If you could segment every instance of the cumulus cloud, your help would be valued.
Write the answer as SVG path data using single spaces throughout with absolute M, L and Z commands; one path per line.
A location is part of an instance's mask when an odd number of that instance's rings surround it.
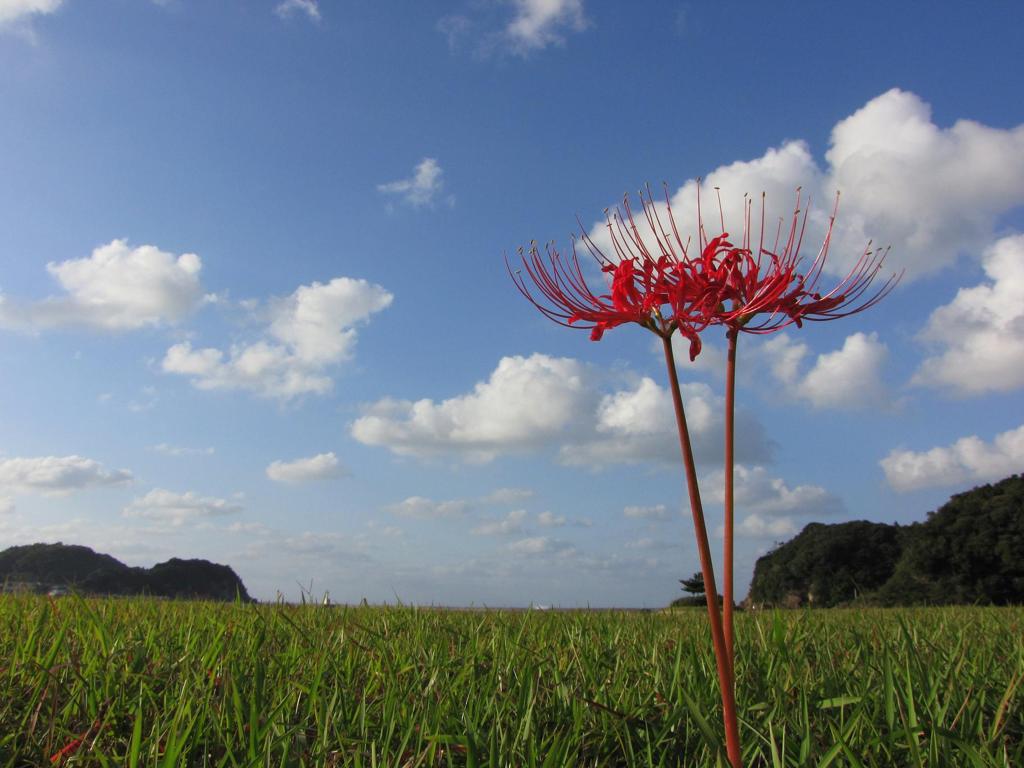
M 765 519 L 785 515 L 801 515 L 828 516 L 842 513 L 845 509 L 842 501 L 822 487 L 815 485 L 800 485 L 790 488 L 782 478 L 771 476 L 766 467 L 738 465 L 734 466 L 734 507 L 737 512 L 756 514 Z M 724 473 L 720 471 L 708 475 L 706 500 L 718 503 L 724 503 Z
M 952 301 L 934 311 L 921 335 L 923 341 L 944 348 L 939 354 L 926 358 L 911 381 L 918 385 L 944 388 L 960 395 L 974 395 L 996 391 L 1010 391 L 1024 386 L 1024 234 L 1001 238 L 984 252 L 983 264 L 988 280 L 984 283 L 960 290 Z
M 415 168 L 412 176 L 408 178 L 377 185 L 378 191 L 387 195 L 398 197 L 414 207 L 430 206 L 437 200 L 444 188 L 443 170 L 435 158 L 426 157 Z
M 559 460 L 565 464 L 598 468 L 617 463 L 657 463 L 676 464 L 679 460 L 679 447 L 669 390 L 644 376 L 635 387 L 602 396 L 595 411 L 580 428 L 590 427 L 592 431 L 581 439 L 567 441 L 559 449 Z M 705 383 L 682 383 L 681 389 L 694 456 L 699 463 L 720 463 L 723 453 L 724 402 Z M 736 432 L 741 436 L 736 445 L 736 461 L 763 461 L 769 459 L 771 448 L 762 426 L 749 412 L 741 410 L 736 415 Z
M 925 488 L 950 486 L 973 482 L 984 482 L 996 480 L 1024 471 L 1024 425 L 997 435 L 990 444 L 975 435 L 962 438 L 950 445 L 937 447 L 921 452 L 899 449 L 894 450 L 879 462 L 892 489 L 903 492 Z
M 665 521 L 670 519 L 671 515 L 664 504 L 644 506 L 626 506 L 623 511 L 624 514 L 627 518 L 657 521 Z
M 887 345 L 879 341 L 876 333 L 866 334 L 858 332 L 847 337 L 840 349 L 818 355 L 811 368 L 801 373 L 803 362 L 810 350 L 806 344 L 792 341 L 785 333 L 766 341 L 755 354 L 767 363 L 774 376 L 785 388 L 785 394 L 791 397 L 805 400 L 817 408 L 850 408 L 875 407 L 889 399 L 881 378 L 881 372 L 888 355 Z
M 35 331 L 55 328 L 82 327 L 112 331 L 124 331 L 179 322 L 203 302 L 204 296 L 199 279 L 201 260 L 196 254 L 188 253 L 177 256 L 151 245 L 132 247 L 124 240 L 117 239 L 95 249 L 89 257 L 48 264 L 47 269 L 63 290 L 65 294 L 36 301 L 25 301 L 0 295 L 0 327 Z
M 109 470 L 97 461 L 74 455 L 61 457 L 51 456 L 43 457 L 0 459 L 0 488 L 12 492 L 60 494 L 97 487 L 122 485 L 132 482 L 132 473 L 125 469 Z
M 371 406 L 351 426 L 351 435 L 363 444 L 385 446 L 397 454 L 421 456 L 457 453 L 476 461 L 489 461 L 499 454 L 533 449 L 549 443 L 586 414 L 590 396 L 584 366 L 576 360 L 536 354 L 529 357 L 504 357 L 487 381 L 476 384 L 472 392 L 439 402 L 427 399 L 416 401 L 381 400 Z
M 275 14 L 282 18 L 288 18 L 295 14 L 303 14 L 309 19 L 315 22 L 319 22 L 321 18 L 320 12 L 317 0 L 283 0 L 274 7 Z
M 500 535 L 507 535 L 518 533 L 522 530 L 527 514 L 525 510 L 514 510 L 509 512 L 506 516 L 500 519 L 486 521 L 475 527 L 470 532 L 475 535 L 491 536 Z
M 13 513 L 15 510 L 15 504 L 12 498 L 5 496 L 0 496 L 0 515 L 7 515 Z
M 776 540 L 789 538 L 798 530 L 790 517 L 767 517 L 754 513 L 742 519 L 735 527 L 735 536 L 744 538 L 764 539 L 768 538 Z
M 416 401 L 381 400 L 367 407 L 363 416 L 352 422 L 351 435 L 363 444 L 384 446 L 398 454 L 425 457 L 452 453 L 474 462 L 487 462 L 502 454 L 530 452 L 557 446 L 559 459 L 564 464 L 600 467 L 612 463 L 636 463 L 654 460 L 674 464 L 679 453 L 669 393 L 650 379 L 642 378 L 633 388 L 602 394 L 595 372 L 574 359 L 536 355 L 503 358 L 487 380 L 476 384 L 471 392 L 439 402 L 427 399 Z M 722 453 L 722 402 L 706 384 L 690 383 L 682 386 L 695 454 L 700 461 L 720 461 Z M 762 425 L 742 410 L 737 416 L 738 432 L 744 436 L 737 448 L 738 461 L 764 461 L 770 450 Z
M 242 506 L 220 498 L 200 496 L 191 491 L 181 494 L 158 488 L 151 491 L 144 496 L 133 499 L 131 503 L 122 510 L 122 516 L 140 518 L 180 526 L 189 521 L 196 521 L 219 516 L 234 514 L 243 510 Z
M 266 469 L 266 473 L 269 478 L 276 482 L 291 484 L 299 484 L 316 480 L 335 478 L 345 475 L 345 469 L 341 465 L 333 452 L 327 452 L 310 457 L 297 459 L 290 461 L 274 461 Z
M 734 234 L 742 230 L 744 195 L 766 193 L 768 223 L 791 214 L 795 187 L 800 186 L 815 199 L 806 243 L 813 252 L 819 245 L 836 190 L 843 193 L 827 269 L 843 275 L 864 250 L 869 240 L 892 245 L 891 265 L 907 268 L 907 281 L 951 265 L 961 254 L 976 255 L 991 241 L 998 216 L 1024 203 L 1024 124 L 1010 129 L 992 128 L 970 120 L 960 120 L 947 129 L 933 123 L 930 106 L 913 93 L 893 89 L 877 97 L 834 126 L 823 166 L 817 162 L 805 141 L 793 140 L 767 150 L 762 157 L 721 166 L 705 175 L 700 190 L 705 201 L 715 201 L 715 187 L 721 188 L 725 228 Z M 684 239 L 696 230 L 697 181 L 691 178 L 670 196 Z M 594 225 L 591 234 L 610 253 L 604 221 Z M 718 221 L 718 203 L 704 205 L 707 218 Z M 773 243 L 775 224 L 771 224 L 766 242 Z
M 351 358 L 357 337 L 356 326 L 391 304 L 394 296 L 379 286 L 360 279 L 338 277 L 325 284 L 317 282 L 301 286 L 288 297 L 271 300 L 265 313 L 269 319 L 261 338 L 251 342 L 233 345 L 227 352 L 216 348 L 194 349 L 188 340 L 167 349 L 161 365 L 165 372 L 188 376 L 197 388 L 207 390 L 248 390 L 260 396 L 287 399 L 306 394 L 324 394 L 334 386 L 329 372 L 332 367 Z
M 384 507 L 387 511 L 399 517 L 425 520 L 455 517 L 460 517 L 466 514 L 470 507 L 470 502 L 464 499 L 457 499 L 442 501 L 434 501 L 428 498 L 419 496 L 411 496 L 400 502 Z

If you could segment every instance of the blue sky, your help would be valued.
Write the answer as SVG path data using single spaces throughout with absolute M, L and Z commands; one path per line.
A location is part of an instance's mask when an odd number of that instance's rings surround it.
M 885 303 L 853 318 L 740 342 L 739 582 L 746 585 L 756 557 L 812 521 L 918 521 L 952 494 L 1024 469 L 1024 108 L 1019 4 L 935 4 L 926 15 L 885 4 L 822 6 L 519 0 L 443 3 L 0 0 L 0 545 L 58 540 L 89 545 L 141 566 L 177 555 L 229 562 L 259 598 L 329 591 L 334 599 L 453 604 L 663 605 L 698 566 L 656 337 L 635 326 L 614 329 L 599 343 L 548 322 L 515 292 L 502 258 L 533 240 L 566 246 L 577 222 L 599 236 L 604 210 L 647 182 L 666 185 L 682 227 L 692 226 L 697 176 L 721 188 L 727 217 L 746 193 L 767 192 L 769 218 L 789 213 L 797 185 L 812 194 L 811 251 L 835 191 L 843 193 L 828 280 L 859 255 L 869 238 L 892 246 L 889 264 L 907 275 Z M 680 363 L 712 530 L 720 521 L 722 338 L 711 330 L 696 364 Z

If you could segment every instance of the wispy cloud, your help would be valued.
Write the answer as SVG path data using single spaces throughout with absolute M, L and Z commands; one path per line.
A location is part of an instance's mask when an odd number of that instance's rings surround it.
M 9 31 L 21 36 L 30 43 L 36 43 L 36 36 L 32 23 L 33 17 L 51 14 L 57 11 L 63 5 L 63 0 L 0 0 L 0 32 Z
M 209 456 L 214 454 L 216 450 L 212 447 L 197 448 L 177 446 L 166 443 L 160 443 L 149 447 L 149 450 L 162 455 L 174 457 L 197 456 Z
M 396 181 L 379 184 L 377 188 L 379 192 L 400 199 L 414 207 L 432 206 L 438 201 L 444 188 L 443 170 L 437 160 L 430 157 L 426 157 L 418 163 L 410 177 Z M 449 195 L 446 199 L 449 205 L 454 204 L 454 198 Z
M 623 511 L 624 515 L 628 518 L 656 521 L 667 521 L 672 517 L 664 504 L 648 506 L 626 506 Z
M 283 0 L 274 7 L 274 13 L 282 18 L 289 18 L 297 14 L 304 15 L 309 19 L 318 23 L 321 19 L 320 9 L 317 0 Z
M 234 514 L 242 511 L 242 506 L 220 498 L 201 496 L 193 492 L 178 493 L 158 488 L 141 497 L 136 498 L 121 511 L 124 517 L 134 517 L 181 526 L 188 521 L 200 520 L 211 517 Z
M 450 49 L 455 50 L 467 45 L 476 55 L 484 57 L 501 54 L 511 54 L 525 58 L 550 46 L 564 45 L 569 34 L 582 32 L 591 24 L 584 12 L 584 0 L 512 0 L 490 8 L 477 6 L 467 13 L 454 13 L 442 17 L 435 26 L 447 39 Z M 511 17 L 504 11 L 503 7 L 512 7 Z

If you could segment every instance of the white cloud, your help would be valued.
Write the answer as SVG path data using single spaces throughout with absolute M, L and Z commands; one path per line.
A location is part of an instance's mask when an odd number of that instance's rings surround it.
M 567 543 L 545 536 L 537 536 L 520 539 L 508 545 L 508 550 L 518 555 L 533 556 L 557 552 L 564 557 L 576 551 Z
M 583 8 L 583 0 L 513 0 L 515 15 L 504 30 L 513 51 L 524 56 L 553 44 L 563 44 L 565 32 L 578 32 L 584 30 L 588 24 Z
M 522 530 L 527 514 L 525 510 L 512 510 L 505 517 L 497 520 L 489 520 L 475 527 L 471 531 L 472 534 L 477 535 L 496 536 L 494 535 L 509 535 L 514 533 L 518 533 Z
M 435 158 L 426 157 L 415 168 L 412 176 L 406 179 L 377 185 L 378 192 L 399 197 L 414 207 L 419 207 L 432 205 L 441 193 L 444 187 L 443 170 Z
M 191 491 L 181 494 L 158 488 L 151 491 L 144 496 L 135 498 L 122 512 L 123 516 L 142 518 L 179 526 L 190 520 L 199 520 L 212 517 L 233 514 L 242 511 L 242 506 L 220 498 L 200 496 Z
M 310 20 L 317 22 L 321 19 L 320 12 L 317 0 L 282 0 L 274 9 L 275 14 L 282 18 L 288 18 L 297 13 L 305 14 Z
M 721 166 L 704 175 L 701 187 L 705 219 L 717 233 L 718 211 L 714 187 L 721 189 L 726 229 L 736 236 L 742 230 L 744 195 L 766 193 L 769 247 L 775 238 L 775 223 L 780 216 L 789 220 L 796 187 L 800 186 L 815 199 L 804 251 L 811 258 L 818 249 L 836 190 L 843 194 L 827 268 L 834 274 L 845 274 L 873 237 L 877 244 L 892 244 L 889 265 L 907 268 L 906 279 L 913 279 L 950 265 L 962 254 L 977 255 L 991 241 L 999 216 L 1024 203 L 1024 124 L 1010 129 L 993 128 L 964 119 L 945 129 L 932 122 L 930 106 L 913 93 L 892 88 L 834 126 L 825 164 L 820 166 L 803 140 L 791 140 L 757 158 Z M 696 229 L 697 180 L 689 179 L 670 196 L 684 242 Z M 610 254 L 604 221 L 593 226 L 590 236 Z M 659 214 L 665 211 L 664 203 L 657 205 Z
M 768 538 L 776 540 L 788 538 L 797 532 L 795 524 L 789 517 L 767 517 L 754 513 L 744 518 L 735 528 L 736 537 L 761 539 Z
M 150 447 L 151 451 L 167 456 L 175 457 L 196 456 L 206 456 L 213 455 L 215 451 L 214 447 L 196 448 L 177 446 L 166 443 L 160 443 Z
M 436 29 L 446 37 L 450 49 L 454 51 L 460 47 L 464 41 L 469 42 L 474 53 L 483 57 L 498 54 L 510 53 L 525 58 L 552 45 L 563 45 L 568 34 L 581 32 L 589 26 L 589 20 L 585 17 L 583 0 L 504 0 L 499 4 L 474 3 L 472 14 L 457 13 L 444 16 L 437 22 Z M 512 10 L 511 16 L 501 11 L 509 5 Z
M 581 439 L 569 441 L 559 448 L 559 460 L 566 464 L 598 468 L 615 463 L 654 463 L 677 465 L 681 459 L 671 397 L 667 389 L 644 376 L 634 388 L 615 392 L 602 397 L 594 413 L 578 430 L 588 426 L 593 430 Z M 690 382 L 680 385 L 694 457 L 701 463 L 719 463 L 723 456 L 724 402 L 706 384 Z M 736 461 L 764 461 L 769 457 L 770 447 L 761 424 L 748 412 L 741 410 L 736 415 L 736 432 L 739 437 L 736 447 Z
M 589 396 L 584 366 L 575 360 L 536 354 L 529 357 L 504 357 L 487 381 L 478 383 L 470 393 L 438 402 L 426 399 L 415 401 L 380 400 L 351 425 L 351 435 L 363 444 L 385 446 L 397 454 L 423 456 L 451 453 L 463 453 L 469 460 L 489 461 L 499 454 L 534 449 L 549 443 L 586 414 Z
M 564 515 L 557 515 L 549 511 L 542 511 L 537 516 L 537 521 L 538 525 L 544 528 L 557 528 L 570 526 L 580 528 L 590 528 L 593 524 L 592 520 L 585 518 L 569 518 Z
M 34 17 L 55 13 L 61 6 L 64 0 L 0 0 L 0 33 L 9 32 L 19 35 L 31 44 L 35 44 L 37 40 L 32 23 Z
M 5 496 L 0 496 L 0 515 L 7 515 L 13 513 L 15 510 L 15 503 L 12 498 Z
M 122 331 L 176 323 L 202 304 L 204 298 L 199 278 L 202 263 L 197 255 L 188 253 L 176 257 L 149 244 L 133 248 L 124 240 L 117 239 L 95 249 L 90 257 L 48 264 L 47 269 L 65 291 L 64 295 L 31 302 L 10 299 L 0 295 L 0 327 L 33 330 L 67 327 L 86 327 L 111 331 Z
M 990 444 L 974 435 L 962 438 L 950 445 L 938 447 L 922 452 L 896 449 L 879 462 L 892 489 L 902 492 L 925 488 L 951 486 L 971 482 L 984 482 L 998 480 L 1013 474 L 1024 472 L 1024 425 L 997 435 Z
M 296 459 L 288 462 L 278 460 L 271 463 L 266 469 L 266 475 L 275 482 L 293 484 L 299 484 L 311 481 L 340 477 L 345 474 L 345 469 L 341 465 L 333 452 L 328 452 L 309 457 Z
M 493 505 L 512 504 L 520 502 L 530 498 L 535 494 L 532 490 L 520 488 L 500 488 L 481 498 L 480 501 L 483 504 Z
M 770 518 L 785 515 L 800 515 L 829 516 L 842 513 L 844 509 L 843 502 L 819 485 L 800 485 L 790 488 L 782 478 L 772 477 L 764 466 L 735 465 L 734 470 L 734 507 L 737 512 L 756 514 L 761 518 Z M 701 484 L 706 488 L 705 497 L 709 502 L 724 503 L 724 472 L 718 471 L 709 475 L 706 483 Z
M 847 337 L 841 349 L 818 355 L 812 368 L 801 374 L 802 364 L 809 351 L 807 344 L 794 342 L 784 333 L 765 342 L 754 354 L 761 360 L 766 361 L 775 378 L 786 388 L 786 393 L 791 397 L 806 400 L 816 408 L 850 408 L 877 407 L 888 400 L 886 389 L 881 380 L 881 372 L 888 355 L 887 346 L 878 340 L 876 333 L 866 334 L 858 332 Z
M 623 511 L 626 518 L 662 521 L 670 520 L 671 516 L 667 508 L 664 504 L 647 506 L 626 506 Z
M 251 343 L 233 345 L 227 353 L 217 348 L 194 349 L 189 341 L 177 344 L 168 349 L 161 365 L 165 372 L 189 376 L 196 387 L 201 389 L 248 390 L 261 396 L 287 399 L 306 394 L 325 394 L 334 385 L 328 373 L 330 368 L 351 358 L 357 337 L 355 326 L 392 304 L 393 296 L 380 286 L 358 279 L 338 277 L 325 284 L 317 282 L 301 286 L 290 296 L 270 301 L 266 312 L 269 318 L 263 337 Z
M 424 520 L 463 516 L 470 508 L 469 502 L 463 499 L 457 499 L 442 501 L 434 501 L 426 497 L 412 496 L 398 503 L 387 506 L 385 509 L 395 515 L 400 517 Z
M 828 186 L 843 190 L 845 212 L 839 217 L 839 245 L 846 244 L 848 253 L 854 255 L 854 245 L 873 235 L 893 244 L 895 260 L 915 276 L 952 264 L 960 253 L 976 254 L 990 241 L 997 216 L 1024 202 L 1024 125 L 1004 131 L 961 118 L 951 128 L 941 128 L 932 122 L 930 106 L 912 93 L 893 89 L 876 98 L 834 127 L 826 158 L 830 168 Z
M 260 536 L 266 536 L 272 534 L 272 529 L 262 523 L 256 522 L 244 522 L 236 521 L 223 529 L 233 534 L 244 534 Z
M 49 14 L 55 12 L 62 4 L 63 0 L 0 0 L 0 25 L 13 22 L 35 14 Z
M 98 462 L 75 455 L 61 457 L 51 456 L 43 457 L 0 459 L 0 488 L 13 492 L 37 492 L 47 494 L 61 494 L 96 487 L 123 485 L 132 481 L 132 473 L 125 469 L 109 470 Z
M 454 51 L 458 47 L 461 40 L 470 35 L 474 27 L 474 23 L 469 17 L 459 14 L 452 14 L 443 17 L 436 23 L 436 29 L 446 37 L 450 49 Z
M 559 460 L 566 464 L 599 467 L 612 463 L 656 462 L 674 464 L 679 460 L 672 403 L 666 390 L 645 377 L 633 388 L 604 395 L 599 391 L 596 372 L 573 359 L 535 354 L 529 357 L 503 357 L 487 381 L 477 383 L 471 392 L 439 402 L 426 399 L 413 402 L 384 399 L 367 407 L 364 414 L 351 425 L 351 435 L 363 444 L 385 446 L 397 454 L 421 457 L 456 453 L 469 461 L 487 462 L 502 454 L 530 452 L 558 446 Z M 706 384 L 690 383 L 682 387 L 695 454 L 700 461 L 722 461 L 722 401 Z M 737 461 L 763 461 L 770 451 L 762 426 L 743 410 L 737 416 L 737 432 L 743 436 L 737 447 Z
M 544 511 L 538 514 L 538 524 L 542 527 L 560 527 L 566 525 L 568 519 L 563 515 L 556 515 L 549 511 Z
M 674 537 L 664 538 L 643 537 L 627 542 L 623 545 L 626 550 L 657 550 L 676 549 L 681 546 L 681 540 Z
M 952 302 L 934 310 L 921 336 L 923 340 L 946 347 L 942 353 L 926 359 L 913 377 L 913 384 L 945 388 L 963 396 L 995 391 L 1009 391 L 1024 386 L 1024 234 L 1001 238 L 984 252 L 983 263 L 989 282 L 960 290 Z

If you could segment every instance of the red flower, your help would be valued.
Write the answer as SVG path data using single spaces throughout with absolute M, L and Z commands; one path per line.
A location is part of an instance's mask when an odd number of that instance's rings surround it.
M 801 327 L 803 322 L 832 320 L 858 313 L 874 305 L 891 292 L 903 275 L 893 274 L 873 292 L 868 292 L 889 251 L 871 250 L 870 243 L 848 274 L 830 290 L 823 294 L 817 288 L 827 257 L 838 204 L 838 194 L 821 249 L 815 258 L 802 273 L 800 250 L 806 226 L 807 211 L 801 212 L 801 192 L 798 188 L 796 204 L 786 240 L 780 250 L 781 222 L 774 246 L 767 250 L 764 245 L 764 201 L 762 196 L 761 240 L 755 257 L 749 242 L 750 202 L 745 205 L 744 242 L 740 248 L 728 242 L 728 232 L 708 242 L 703 251 L 701 261 L 707 280 L 715 285 L 722 304 L 714 322 L 727 326 L 730 330 L 756 334 L 772 332 L 791 324 Z
M 690 359 L 694 359 L 700 352 L 699 332 L 715 320 L 720 301 L 705 277 L 700 263 L 687 255 L 687 247 L 680 239 L 669 207 L 672 236 L 664 228 L 649 194 L 641 200 L 650 235 L 645 242 L 635 221 L 628 197 L 624 201 L 625 219 L 618 211 L 608 215 L 607 224 L 616 259 L 607 257 L 583 230 L 582 240 L 589 253 L 609 278 L 608 293 L 590 289 L 577 250 L 577 240 L 573 238 L 571 256 L 564 256 L 550 243 L 543 257 L 534 242 L 528 252 L 519 251 L 523 269 L 514 272 L 506 259 L 509 272 L 520 292 L 549 319 L 566 326 L 591 329 L 591 340 L 600 340 L 606 331 L 626 323 L 636 323 L 664 338 L 678 330 L 690 340 Z M 542 298 L 536 298 L 527 282 L 527 276 Z

